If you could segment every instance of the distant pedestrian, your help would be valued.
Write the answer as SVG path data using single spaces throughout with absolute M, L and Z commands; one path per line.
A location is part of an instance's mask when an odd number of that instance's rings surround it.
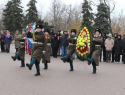
M 5 36 L 5 42 L 4 40 L 5 44 L 5 47 L 6 51 L 5 49 L 6 53 L 8 53 L 10 52 L 10 45 L 12 42 L 12 36 L 11 36 L 9 31 L 7 31 L 7 34 Z
M 1 52 L 4 52 L 5 51 L 4 47 L 5 43 L 4 45 L 5 37 L 5 35 L 3 31 L 1 31 L 1 36 L 0 34 L 1 42 Z

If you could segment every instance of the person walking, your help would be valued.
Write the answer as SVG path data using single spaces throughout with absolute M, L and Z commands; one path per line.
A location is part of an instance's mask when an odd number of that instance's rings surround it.
M 21 60 L 21 66 L 19 67 L 25 67 L 25 42 L 26 30 L 23 30 L 22 33 L 23 34 L 18 36 L 20 37 L 17 37 L 17 39 L 19 42 L 19 46 L 17 51 L 15 55 L 15 56 L 10 57 L 14 60 L 12 61 L 14 61 L 18 60 L 16 59 Z
M 30 63 L 31 64 L 27 63 L 26 65 L 30 71 L 31 70 L 32 70 L 33 65 L 35 64 L 36 68 L 36 72 L 35 76 L 39 76 L 40 74 L 40 62 L 42 58 L 42 56 L 44 56 L 46 50 L 47 42 L 45 38 L 45 35 L 43 31 L 42 32 L 43 26 L 44 25 L 38 24 L 36 26 L 36 32 L 32 34 L 31 32 L 28 32 L 27 37 L 29 38 L 33 38 L 34 43 L 33 41 L 32 51 Z
M 73 55 L 76 49 L 77 38 L 76 33 L 77 32 L 76 29 L 72 29 L 71 31 L 71 35 L 69 35 L 68 40 L 69 44 L 68 47 L 68 51 L 66 55 L 62 58 L 60 59 L 63 60 L 64 63 L 67 62 L 71 63 L 70 64 L 70 71 L 74 71 L 73 64 Z
M 48 69 L 48 63 L 50 63 L 50 59 L 51 49 L 51 36 L 49 35 L 50 33 L 51 32 L 47 29 L 46 28 L 44 32 L 45 36 L 46 40 L 47 40 L 47 44 L 45 52 L 46 52 L 43 57 L 42 62 L 43 64 L 44 62 L 44 69 Z
M 114 40 L 112 39 L 112 35 L 110 34 L 108 34 L 108 37 L 105 41 L 106 54 L 106 62 L 110 62 L 111 60 L 111 55 L 114 44 Z
M 15 44 L 15 48 L 17 53 L 20 43 L 19 40 L 18 41 L 19 35 L 19 31 L 17 30 L 14 36 Z
M 93 74 L 96 74 L 97 68 L 96 70 L 96 66 L 99 66 L 99 58 L 101 51 L 101 46 L 100 46 L 103 41 L 103 38 L 99 35 L 101 34 L 101 30 L 97 28 L 95 31 L 95 36 L 94 34 L 93 43 L 92 41 L 94 48 L 93 49 L 92 56 L 89 60 L 89 58 L 87 59 L 88 63 L 88 65 L 92 64 L 93 68 Z

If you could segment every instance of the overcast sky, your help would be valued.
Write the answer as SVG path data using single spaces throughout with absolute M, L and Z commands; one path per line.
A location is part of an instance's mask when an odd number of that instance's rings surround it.
M 114 2 L 115 2 L 116 7 L 115 8 L 114 12 L 113 12 L 112 16 L 118 16 L 122 9 L 123 9 L 123 13 L 125 14 L 124 10 L 125 12 L 125 0 L 110 0 Z M 41 11 L 41 7 L 44 8 L 42 9 L 44 14 L 47 13 L 52 2 L 52 0 L 37 0 L 38 3 L 36 4 L 37 6 L 38 11 Z M 73 5 L 78 4 L 76 5 L 83 3 L 83 0 L 61 0 L 61 2 L 67 4 L 67 5 L 71 5 L 72 4 Z M 24 8 L 25 11 L 27 8 L 26 6 L 29 1 L 30 0 L 22 0 L 22 5 Z M 4 3 L 9 0 L 0 0 L 0 5 L 3 4 L 3 5 L 7 3 Z M 97 3 L 96 0 L 92 0 L 96 2 L 94 3 Z M 112 2 L 111 3 L 112 5 Z

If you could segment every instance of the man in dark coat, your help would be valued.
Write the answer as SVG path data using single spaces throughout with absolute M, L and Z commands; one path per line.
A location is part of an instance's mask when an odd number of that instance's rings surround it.
M 61 40 L 62 50 L 62 57 L 64 57 L 66 55 L 68 47 L 68 37 L 69 35 L 67 30 L 64 31 L 64 35 L 63 35 Z
M 125 35 L 123 36 L 122 45 L 123 52 L 122 55 L 122 60 L 125 65 Z
M 122 41 L 121 37 L 123 36 L 119 35 L 118 36 L 118 37 L 115 41 L 114 49 L 115 57 L 115 62 L 118 63 L 120 62 L 120 56 L 122 53 Z
M 115 56 L 114 51 L 115 51 L 113 46 L 112 53 L 112 62 L 114 62 L 114 58 Z M 114 36 L 113 39 L 115 43 L 116 38 L 117 40 L 118 34 L 116 33 L 114 33 Z

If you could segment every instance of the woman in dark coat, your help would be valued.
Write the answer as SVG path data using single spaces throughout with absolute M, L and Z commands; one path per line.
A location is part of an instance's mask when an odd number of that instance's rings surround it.
M 58 40 L 57 35 L 56 33 L 52 39 L 51 43 L 52 45 L 53 57 L 56 58 L 57 58 L 57 53 L 59 46 L 59 41 Z
M 118 63 L 120 62 L 120 56 L 122 53 L 122 42 L 121 35 L 118 35 L 118 37 L 115 41 L 114 49 L 115 55 L 115 62 Z
M 60 55 L 62 54 L 60 54 L 61 44 L 61 36 L 62 36 L 60 32 L 62 31 L 59 30 L 57 34 L 57 37 L 59 42 L 59 46 L 57 55 L 61 56 Z
M 1 52 L 2 52 L 6 51 L 4 50 L 4 46 L 5 34 L 4 35 L 3 31 L 1 31 Z
M 123 36 L 122 45 L 123 52 L 122 55 L 122 60 L 125 65 L 125 35 Z

